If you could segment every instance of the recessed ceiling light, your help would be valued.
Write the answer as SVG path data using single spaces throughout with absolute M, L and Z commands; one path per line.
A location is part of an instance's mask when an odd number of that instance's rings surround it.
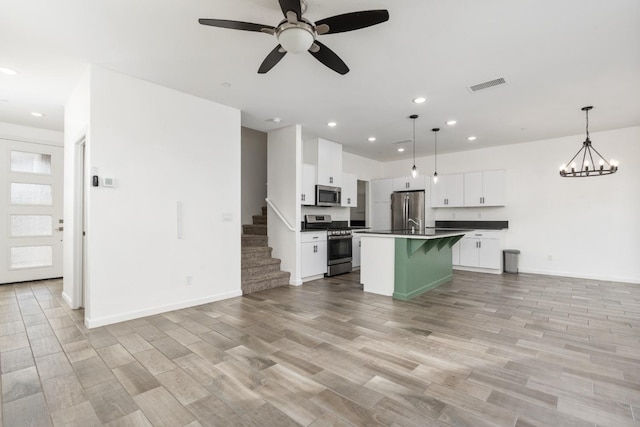
M 376 140 L 376 138 L 374 137 L 369 137 L 368 140 L 370 142 L 375 142 Z
M 335 122 L 329 122 L 328 121 L 327 126 L 332 127 L 338 126 L 337 125 L 337 123 Z
M 455 120 L 450 120 L 446 122 L 446 124 L 451 126 L 456 124 L 458 122 Z
M 271 119 L 272 122 L 276 124 L 279 124 L 282 120 L 282 119 L 278 117 L 274 117 L 276 118 Z
M 467 138 L 469 140 L 467 141 L 472 141 L 476 140 L 476 136 L 471 136 Z
M 413 98 L 413 102 L 417 104 L 421 104 L 425 102 L 426 102 L 426 98 L 422 97 L 418 97 L 414 99 Z
M 35 117 L 43 117 L 45 114 L 44 113 L 36 112 L 31 112 L 31 115 Z
M 0 67 L 0 73 L 7 75 L 11 75 L 11 76 L 19 74 L 17 72 L 17 71 L 8 68 Z
M 405 148 L 398 148 L 397 151 L 400 152 L 404 152 L 405 150 Z
M 230 88 L 232 86 L 231 83 L 227 82 L 223 82 L 222 84 L 221 82 L 221 86 L 226 88 Z

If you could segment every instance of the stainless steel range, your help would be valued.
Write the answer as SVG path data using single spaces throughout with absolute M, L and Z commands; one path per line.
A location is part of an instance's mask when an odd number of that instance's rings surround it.
M 326 276 L 333 276 L 350 272 L 352 271 L 352 230 L 348 227 L 340 222 L 333 223 L 330 215 L 305 215 L 305 229 L 327 230 L 327 264 L 328 266 Z

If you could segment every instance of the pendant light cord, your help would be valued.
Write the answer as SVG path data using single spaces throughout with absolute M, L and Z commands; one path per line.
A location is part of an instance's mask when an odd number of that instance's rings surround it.
M 435 162 L 435 168 L 434 172 L 438 173 L 437 172 L 437 130 L 435 133 L 435 154 L 434 158 Z
M 589 110 L 588 109 L 584 112 L 586 112 L 586 138 L 588 142 L 590 140 L 589 131 L 589 119 L 588 114 Z
M 415 123 L 416 119 L 414 117 L 413 122 L 413 164 L 415 168 Z

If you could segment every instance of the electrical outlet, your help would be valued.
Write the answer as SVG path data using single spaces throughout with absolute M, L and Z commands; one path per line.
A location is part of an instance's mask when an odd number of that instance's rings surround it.
M 548 255 L 547 257 L 547 261 L 551 262 L 552 260 L 552 255 Z
M 482 218 L 482 213 L 477 213 L 477 218 Z
M 193 282 L 192 277 L 193 276 L 186 276 L 185 283 L 186 286 L 191 286 Z
M 454 218 L 456 218 L 456 214 L 454 211 L 452 214 L 452 218 L 456 219 Z

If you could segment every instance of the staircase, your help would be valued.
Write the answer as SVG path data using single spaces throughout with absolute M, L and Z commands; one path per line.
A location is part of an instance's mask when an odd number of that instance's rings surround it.
M 267 228 L 267 208 L 262 206 L 262 215 L 253 215 L 253 224 L 243 225 L 243 234 L 241 238 L 242 256 L 241 265 L 242 269 L 241 276 L 241 287 L 243 295 L 265 290 L 277 287 L 289 285 L 289 280 L 290 274 L 280 270 L 280 260 L 271 257 L 272 248 L 268 247 Z

